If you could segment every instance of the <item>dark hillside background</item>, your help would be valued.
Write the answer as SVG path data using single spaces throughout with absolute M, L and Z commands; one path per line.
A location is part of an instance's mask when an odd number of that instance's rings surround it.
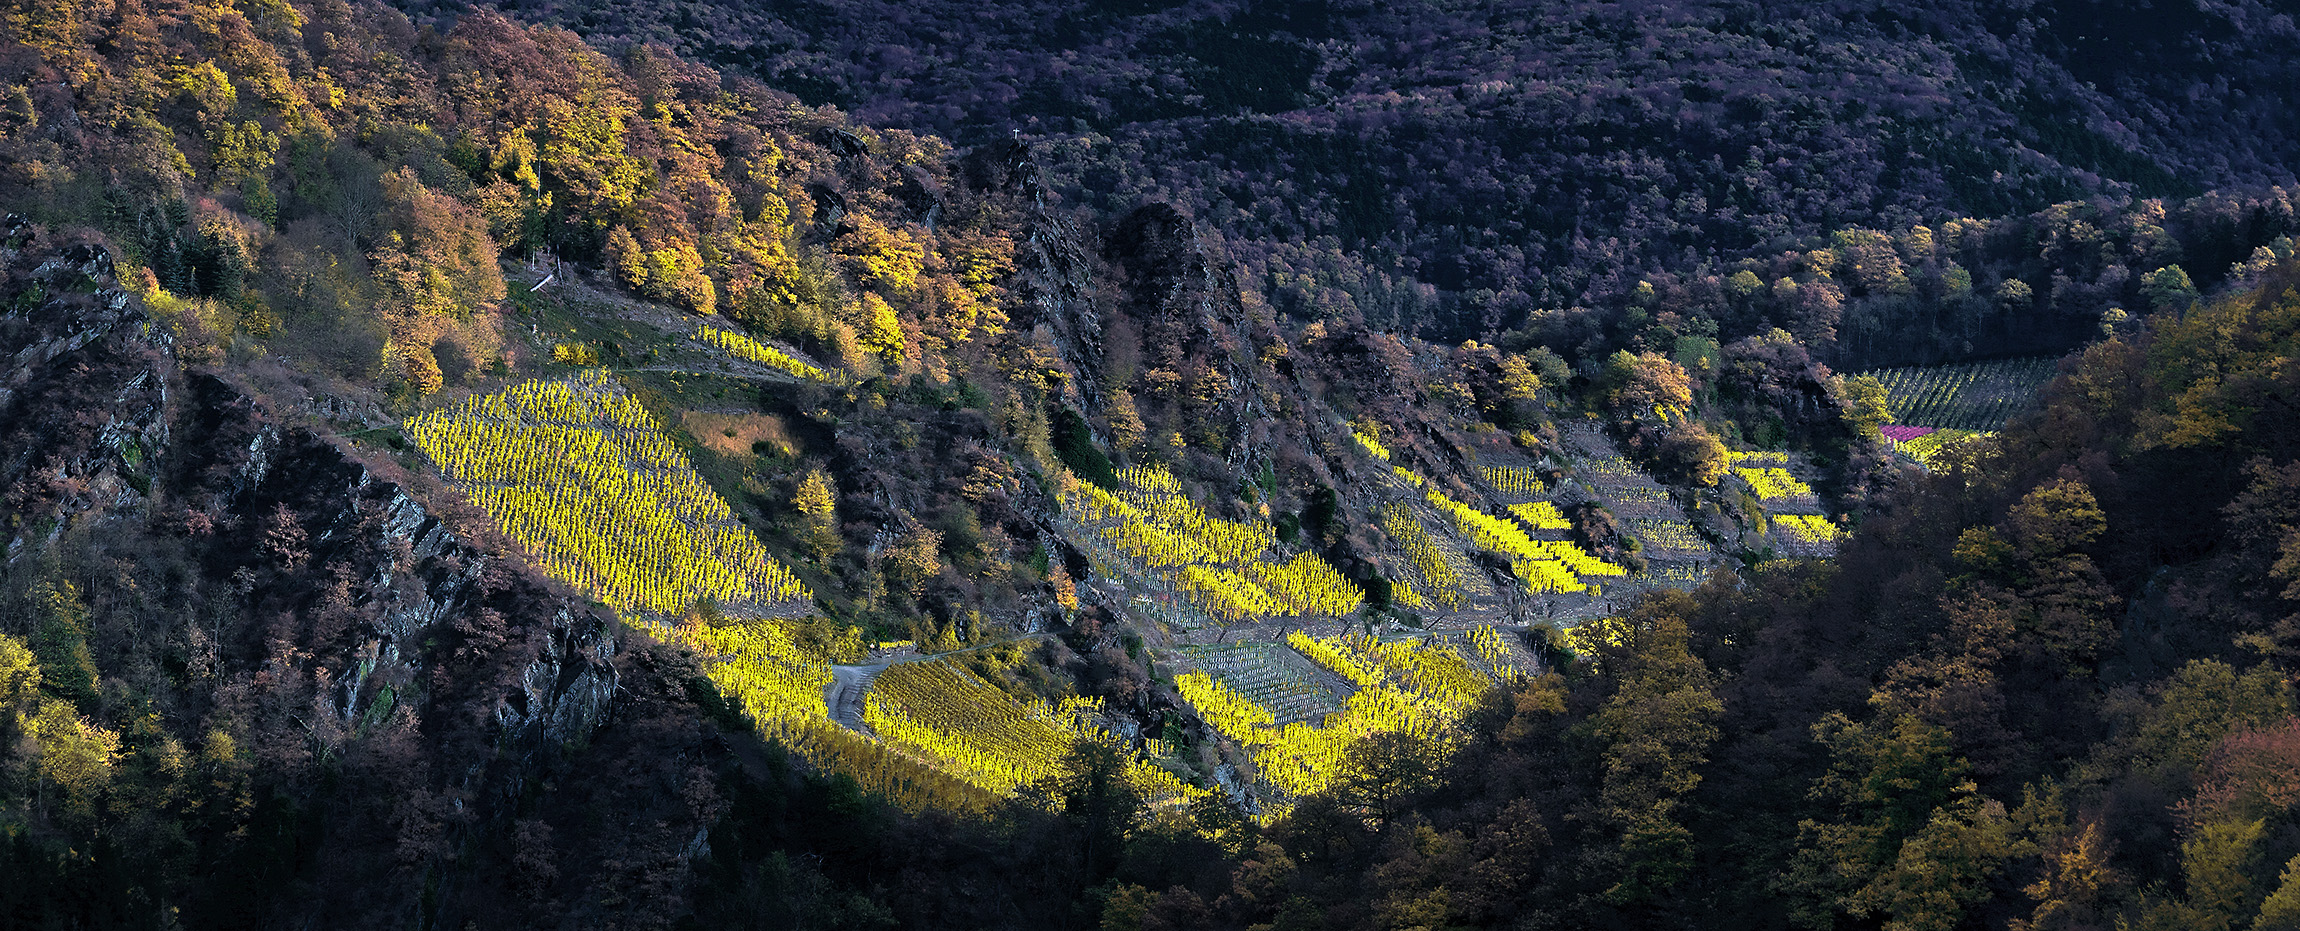
M 1845 226 L 1896 230 L 1958 218 L 2026 215 L 2060 202 L 2167 197 L 2290 186 L 2300 146 L 2300 111 L 2289 51 L 2300 41 L 2292 3 L 1723 3 L 983 2 L 810 0 L 766 6 L 707 0 L 645 3 L 515 0 L 501 7 L 516 16 L 564 24 L 602 45 L 656 43 L 880 124 L 939 134 L 963 146 L 1019 135 L 1043 143 L 1060 192 L 1104 211 L 1169 199 L 1220 231 L 1277 308 L 1308 317 L 1360 314 L 1375 325 L 1454 339 L 1517 327 L 1544 309 L 1635 304 L 1640 281 L 1722 274 Z M 2185 267 L 2208 288 L 2241 253 Z M 459 5 L 412 0 L 401 7 L 445 24 Z

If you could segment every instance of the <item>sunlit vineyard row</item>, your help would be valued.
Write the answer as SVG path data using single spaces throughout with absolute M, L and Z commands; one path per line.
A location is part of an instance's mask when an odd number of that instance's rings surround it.
M 1899 441 L 1894 444 L 1899 451 L 1915 460 L 1929 469 L 1940 468 L 1944 452 L 1967 441 L 1992 436 L 1993 433 L 1944 428 L 1935 430 L 1905 441 Z
M 1371 734 L 1400 731 L 1440 740 L 1451 739 L 1453 726 L 1494 680 L 1475 668 L 1452 648 L 1441 644 L 1377 643 L 1370 638 L 1309 638 L 1301 635 L 1288 641 L 1306 641 L 1322 656 L 1368 681 L 1319 724 L 1299 723 L 1277 726 L 1270 710 L 1200 671 L 1176 676 L 1177 690 L 1209 725 L 1249 748 L 1261 780 L 1280 792 L 1296 797 L 1326 788 L 1341 774 L 1344 756 L 1351 744 Z
M 1039 700 L 1026 705 L 949 659 L 892 665 L 874 681 L 865 698 L 863 720 L 884 741 L 933 760 L 969 782 L 999 794 L 1060 774 L 1062 758 L 1099 708 L 1092 700 L 1077 699 L 1055 706 Z
M 1229 621 L 1263 618 L 1288 613 L 1286 604 L 1267 590 L 1224 567 L 1193 564 L 1181 567 L 1177 577 L 1180 589 L 1211 614 Z
M 1799 541 L 1816 544 L 1833 543 L 1842 535 L 1841 529 L 1825 517 L 1816 515 L 1790 514 L 1773 516 L 1772 520 L 1773 526 Z
M 1385 532 L 1404 549 L 1408 558 L 1422 578 L 1425 590 L 1407 588 L 1409 608 L 1419 601 L 1432 600 L 1449 608 L 1459 608 L 1463 602 L 1462 580 L 1455 572 L 1442 551 L 1410 508 L 1400 503 L 1390 503 L 1380 511 L 1380 523 Z
M 1434 640 L 1416 644 L 1402 641 L 1380 642 L 1369 636 L 1358 634 L 1350 645 L 1367 655 L 1377 658 L 1382 666 L 1398 675 L 1412 691 L 1426 701 L 1436 703 L 1456 715 L 1468 712 L 1491 684 L 1492 680 L 1469 664 L 1459 652 Z
M 2056 360 L 2045 358 L 1984 361 L 1937 366 L 1886 369 L 1863 373 L 1876 376 L 1887 388 L 1887 401 L 1898 423 L 1979 431 L 1999 429 L 2011 415 L 2027 403 L 2055 374 Z
M 1572 529 L 1572 524 L 1552 502 L 1539 501 L 1509 505 L 1508 511 L 1532 529 L 1538 531 L 1560 531 Z
M 1317 615 L 1346 616 L 1354 613 L 1363 605 L 1363 593 L 1358 587 L 1322 558 L 1305 551 L 1281 563 L 1265 561 L 1252 564 L 1249 568 L 1259 583 L 1289 604 L 1299 606 L 1299 613 Z
M 1056 705 L 1020 702 L 946 660 L 896 665 L 880 676 L 865 700 L 865 720 L 879 733 L 879 741 L 845 729 L 830 719 L 823 695 L 832 677 L 828 664 L 796 644 L 776 620 L 760 619 L 731 625 L 681 628 L 652 623 L 655 634 L 719 659 L 707 666 L 709 678 L 768 734 L 780 740 L 823 770 L 847 774 L 864 788 L 884 795 L 906 808 L 978 809 L 1027 783 L 1060 773 L 1060 759 L 1077 739 L 1113 740 L 1094 720 L 1101 710 L 1097 701 L 1079 699 Z M 1153 802 L 1182 800 L 1205 793 L 1144 760 L 1133 760 L 1127 772 L 1136 789 Z
M 1709 552 L 1710 546 L 1691 525 L 1682 521 L 1662 518 L 1630 518 L 1625 520 L 1630 533 L 1642 541 L 1648 549 L 1687 554 L 1699 554 Z
M 1181 662 L 1204 672 L 1271 711 L 1279 722 L 1321 719 L 1340 706 L 1347 690 L 1332 686 L 1311 671 L 1309 661 L 1283 644 L 1264 641 L 1234 641 L 1220 644 L 1183 645 L 1175 650 Z
M 1481 477 L 1494 489 L 1506 496 L 1519 499 L 1531 499 L 1547 493 L 1547 485 L 1535 470 L 1514 466 L 1488 466 L 1480 468 Z
M 1759 499 L 1768 503 L 1784 501 L 1810 501 L 1814 496 L 1810 487 L 1784 469 L 1776 467 L 1735 467 L 1732 472 L 1742 479 Z
M 656 637 L 691 647 L 699 654 L 719 658 L 705 665 L 706 676 L 760 728 L 824 771 L 847 774 L 866 790 L 880 794 L 907 809 L 979 810 L 988 806 L 996 795 L 926 762 L 900 753 L 832 721 L 824 702 L 824 688 L 832 678 L 828 664 L 795 643 L 776 619 L 751 619 L 723 626 L 680 627 L 653 621 L 644 622 Z
M 745 335 L 708 326 L 699 326 L 693 336 L 699 341 L 726 351 L 740 359 L 767 366 L 793 376 L 814 381 L 831 381 L 831 377 L 821 369 L 793 357 L 776 348 L 760 343 Z
M 1151 520 L 1186 535 L 1214 554 L 1215 559 L 1224 563 L 1241 564 L 1256 559 L 1275 543 L 1274 528 L 1266 521 L 1231 521 L 1210 517 L 1182 491 L 1177 480 L 1163 468 L 1154 466 L 1134 466 L 1118 472 L 1118 476 L 1124 487 L 1116 493 L 1118 497 L 1137 508 Z
M 1789 453 L 1779 451 L 1771 451 L 1756 450 L 1752 451 L 1729 451 L 1728 461 L 1735 466 L 1762 466 L 1785 467 L 1790 463 Z
M 1452 499 L 1433 486 L 1424 489 L 1426 500 L 1453 520 L 1457 530 L 1473 543 L 1508 560 L 1523 584 L 1533 592 L 1578 592 L 1588 590 L 1582 576 L 1625 576 L 1626 569 L 1588 555 L 1570 541 L 1533 541 L 1516 523 L 1498 518 Z
M 1055 704 L 1040 699 L 1018 700 L 950 659 L 892 665 L 878 677 L 865 697 L 864 720 L 884 744 L 927 762 L 980 790 L 1002 796 L 1064 774 L 1063 758 L 1078 741 L 1120 742 L 1099 723 L 1104 711 L 1099 699 L 1074 697 Z M 1210 791 L 1189 785 L 1145 759 L 1133 758 L 1127 763 L 1127 780 L 1153 806 L 1186 801 Z
M 1379 665 L 1332 638 L 1317 638 L 1300 631 L 1293 631 L 1287 637 L 1288 644 L 1320 666 L 1339 675 L 1357 687 L 1369 687 L 1381 681 L 1382 675 Z
M 1511 658 L 1498 630 L 1494 626 L 1481 624 L 1469 631 L 1467 637 L 1475 652 L 1489 664 L 1498 667 L 1508 665 Z
M 1393 582 L 1392 597 L 1394 602 L 1412 610 L 1423 610 L 1428 608 L 1429 603 L 1409 581 L 1401 579 Z
M 1118 472 L 1121 487 L 1116 493 L 1066 475 L 1059 483 L 1058 493 L 1066 510 L 1086 523 L 1090 532 L 1124 556 L 1154 570 L 1209 615 L 1229 623 L 1285 615 L 1342 616 L 1354 613 L 1363 605 L 1363 592 L 1314 552 L 1281 557 L 1272 552 L 1276 544 L 1274 528 L 1266 521 L 1233 521 L 1210 517 L 1184 493 L 1172 475 L 1161 468 L 1136 466 Z
M 1432 701 L 1457 714 L 1470 708 L 1494 680 L 1474 666 L 1460 652 L 1440 639 L 1383 641 L 1366 634 L 1350 634 L 1334 637 L 1315 637 L 1296 630 L 1288 635 L 1287 644 L 1307 657 L 1362 689 L 1388 684 L 1403 687 L 1423 701 Z M 1487 638 L 1481 643 L 1473 636 L 1471 641 L 1480 651 L 1490 650 L 1496 665 L 1507 665 L 1497 631 L 1487 625 L 1479 626 Z
M 1353 430 L 1352 435 L 1358 444 L 1369 454 L 1382 461 L 1387 461 L 1391 459 L 1391 452 L 1376 439 L 1362 432 Z
M 563 381 L 532 381 L 409 418 L 404 430 L 445 475 L 502 525 L 506 533 L 530 548 L 547 571 L 623 610 L 676 612 L 702 600 L 771 610 L 806 602 L 809 593 L 790 572 L 771 558 L 649 413 L 611 378 L 596 372 Z

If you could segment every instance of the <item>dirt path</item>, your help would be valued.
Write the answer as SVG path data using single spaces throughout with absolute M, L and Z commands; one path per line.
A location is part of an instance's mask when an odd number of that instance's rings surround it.
M 892 662 L 870 665 L 832 666 L 833 680 L 826 688 L 826 705 L 834 721 L 851 730 L 870 736 L 876 735 L 863 720 L 864 697 L 871 684 Z

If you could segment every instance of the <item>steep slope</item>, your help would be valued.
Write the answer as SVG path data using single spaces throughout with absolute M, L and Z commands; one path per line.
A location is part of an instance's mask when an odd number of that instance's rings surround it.
M 564 25 L 608 47 L 653 43 L 853 112 L 862 120 L 980 145 L 1019 132 L 1046 145 L 1061 195 L 1115 213 L 1148 198 L 1170 199 L 1220 229 L 1274 305 L 1309 316 L 1354 312 L 1388 329 L 1428 328 L 1453 340 L 1519 325 L 1537 309 L 1622 306 L 1656 272 L 1688 277 L 1846 226 L 1892 231 L 1962 217 L 2021 217 L 2057 202 L 2163 197 L 2291 184 L 2300 131 L 2290 115 L 2297 87 L 2281 53 L 2296 37 L 2291 11 L 2276 4 L 1933 4 L 1918 10 L 1866 3 L 1353 3 L 805 2 L 764 9 L 709 0 L 610 4 L 555 0 L 503 5 L 516 15 Z M 452 6 L 411 0 L 400 7 L 452 24 Z M 2213 277 L 2238 254 L 2205 266 Z

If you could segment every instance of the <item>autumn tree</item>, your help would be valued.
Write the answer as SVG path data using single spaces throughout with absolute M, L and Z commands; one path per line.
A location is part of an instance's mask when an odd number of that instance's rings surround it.
M 485 219 L 455 198 L 426 186 L 404 167 L 383 177 L 383 195 L 389 207 L 390 228 L 384 241 L 369 257 L 382 297 L 381 314 L 391 333 L 385 349 L 387 366 L 424 394 L 439 390 L 444 380 L 434 348 L 445 335 L 460 340 L 471 357 L 491 354 L 496 338 L 485 315 L 507 296 L 495 244 L 488 234 Z
M 1599 817 L 1613 840 L 1618 866 L 1617 879 L 1604 896 L 1622 906 L 1651 901 L 1686 880 L 1692 867 L 1694 839 L 1677 807 L 1702 782 L 1700 768 L 1718 734 L 1716 722 L 1722 711 L 1707 665 L 1690 651 L 1686 613 L 1695 607 L 1689 595 L 1674 593 L 1650 598 L 1617 624 L 1621 642 L 1603 652 L 1598 665 L 1616 687 L 1587 725 L 1604 746 L 1602 783 L 1598 795 Z
M 1714 487 L 1730 469 L 1731 461 L 1724 443 L 1705 425 L 1695 421 L 1688 420 L 1672 424 L 1662 430 L 1655 458 L 1664 476 L 1704 487 Z
M 1880 379 L 1873 375 L 1833 376 L 1827 384 L 1839 401 L 1841 416 L 1847 428 L 1858 438 L 1872 442 L 1881 439 L 1880 427 L 1896 417 L 1888 402 L 1889 393 Z
M 2199 294 L 2189 275 L 2177 264 L 2162 267 L 2146 275 L 2143 280 L 2142 292 L 2150 308 L 2157 311 L 2180 311 L 2198 299 Z
M 893 292 L 908 291 L 919 277 L 925 258 L 925 249 L 905 231 L 887 226 L 867 215 L 855 214 L 847 218 L 844 231 L 832 242 L 833 251 L 841 257 L 856 276 L 867 284 Z
M 819 470 L 810 470 L 801 480 L 791 502 L 801 521 L 800 539 L 804 548 L 819 562 L 828 559 L 838 551 L 840 545 L 836 512 L 836 501 L 827 476 Z
M 1620 350 L 1609 359 L 1604 375 L 1603 397 L 1608 408 L 1620 419 L 1664 421 L 1682 418 L 1689 412 L 1692 400 L 1691 383 L 1685 370 L 1667 357 L 1655 352 L 1633 354 Z

